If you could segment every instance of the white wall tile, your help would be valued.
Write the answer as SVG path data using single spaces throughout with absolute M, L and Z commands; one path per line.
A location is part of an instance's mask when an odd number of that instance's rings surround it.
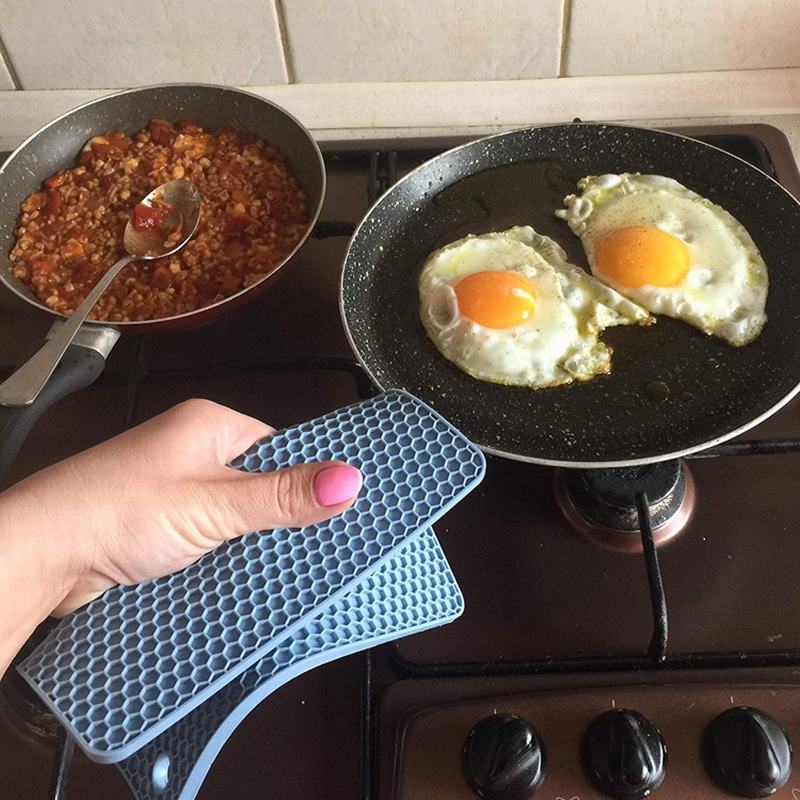
M 287 32 L 289 55 L 296 80 L 303 82 L 481 80 L 547 77 L 557 75 L 561 36 L 562 0 L 485 0 L 479 3 L 453 0 L 282 0 Z
M 196 81 L 232 84 L 286 83 L 286 71 L 273 0 L 169 0 L 137 2 L 108 0 L 25 0 L 0 0 L 0 34 L 24 89 L 67 88 L 115 88 L 162 82 Z
M 571 75 L 611 75 L 791 67 L 800 65 L 800 3 L 795 0 L 646 0 L 572 0 L 571 20 L 567 40 L 566 74 Z

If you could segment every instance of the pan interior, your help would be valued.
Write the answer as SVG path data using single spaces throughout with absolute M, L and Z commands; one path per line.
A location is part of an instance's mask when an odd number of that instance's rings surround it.
M 15 243 L 14 233 L 22 200 L 39 189 L 42 181 L 59 170 L 74 166 L 79 152 L 89 138 L 111 130 L 121 130 L 130 135 L 144 129 L 151 119 L 158 118 L 173 122 L 188 118 L 209 130 L 216 130 L 233 121 L 279 148 L 286 157 L 288 166 L 306 193 L 311 227 L 319 212 L 324 194 L 324 170 L 320 155 L 308 133 L 283 110 L 252 94 L 226 87 L 203 85 L 165 85 L 139 89 L 108 96 L 74 110 L 40 130 L 30 141 L 13 154 L 0 170 L 0 279 L 28 301 L 51 313 L 21 281 L 11 276 L 8 255 Z
M 800 206 L 782 188 L 745 162 L 699 142 L 661 132 L 619 126 L 567 125 L 513 132 L 470 144 L 433 159 L 386 194 L 366 218 L 348 253 L 343 280 L 344 318 L 359 356 L 382 388 L 402 387 L 432 404 L 482 447 L 518 458 L 551 463 L 606 464 L 665 458 L 674 453 L 702 447 L 751 423 L 795 391 L 800 379 L 800 283 L 796 277 L 800 238 Z M 573 262 L 588 269 L 581 243 L 553 213 L 584 175 L 640 171 L 672 177 L 728 210 L 745 225 L 765 259 L 769 273 L 768 321 L 759 339 L 744 348 L 734 348 L 685 324 L 662 316 L 650 328 L 624 327 L 609 329 L 602 337 L 614 349 L 612 372 L 588 382 L 544 390 L 500 386 L 472 379 L 444 359 L 427 337 L 418 318 L 417 278 L 421 264 L 432 250 L 465 234 L 500 230 L 525 223 L 562 244 Z

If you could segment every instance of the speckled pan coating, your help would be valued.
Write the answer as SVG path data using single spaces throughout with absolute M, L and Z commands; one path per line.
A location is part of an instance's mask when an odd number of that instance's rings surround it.
M 298 675 L 321 664 L 382 643 L 451 622 L 464 611 L 463 597 L 433 531 L 429 530 L 405 545 L 373 575 L 319 616 L 263 660 L 232 681 L 215 695 L 118 766 L 138 800 L 193 800 L 217 754 L 236 727 L 253 708 L 281 686 Z
M 712 146 L 675 134 L 624 126 L 583 123 L 518 130 L 476 141 L 433 158 L 390 189 L 374 206 L 354 236 L 346 256 L 342 280 L 342 315 L 356 354 L 381 388 L 402 387 L 431 404 L 484 450 L 517 459 L 569 466 L 609 466 L 662 460 L 706 448 L 740 433 L 779 408 L 800 389 L 800 204 L 778 184 L 753 166 Z M 728 210 L 747 228 L 766 261 L 769 273 L 768 321 L 759 339 L 744 348 L 734 348 L 681 322 L 662 317 L 650 328 L 628 327 L 608 330 L 602 338 L 614 348 L 612 373 L 586 383 L 538 391 L 500 386 L 472 379 L 441 357 L 426 335 L 418 318 L 417 278 L 422 262 L 432 250 L 469 232 L 481 233 L 526 223 L 562 244 L 573 262 L 587 267 L 580 242 L 553 213 L 585 175 L 624 172 L 668 175 Z

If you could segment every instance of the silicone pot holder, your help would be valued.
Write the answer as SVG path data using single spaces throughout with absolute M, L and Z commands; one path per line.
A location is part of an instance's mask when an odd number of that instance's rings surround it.
M 138 800 L 193 800 L 220 749 L 242 719 L 261 701 L 292 678 L 321 664 L 394 639 L 451 622 L 463 612 L 463 598 L 433 531 L 428 530 L 401 547 L 398 553 L 356 588 L 346 594 L 258 663 L 230 682 L 217 693 L 127 759 L 117 764 Z
M 481 481 L 486 467 L 482 453 L 435 411 L 405 392 L 393 391 L 280 432 L 256 445 L 233 462 L 233 467 L 251 471 L 270 471 L 305 461 L 339 459 L 361 468 L 365 484 L 352 508 L 334 519 L 302 529 L 278 529 L 265 534 L 253 533 L 228 543 L 181 572 L 142 585 L 114 587 L 97 600 L 64 620 L 18 669 L 92 760 L 112 763 L 128 757 L 277 648 L 372 573 L 404 543 L 417 536 Z

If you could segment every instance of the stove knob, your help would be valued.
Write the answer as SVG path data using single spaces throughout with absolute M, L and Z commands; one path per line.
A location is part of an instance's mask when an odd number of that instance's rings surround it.
M 724 790 L 742 797 L 755 798 L 769 796 L 786 784 L 791 772 L 792 751 L 788 738 L 778 723 L 766 713 L 754 708 L 739 707 L 727 710 L 712 721 L 703 733 L 702 752 L 705 768 L 713 780 Z
M 495 714 L 479 721 L 467 736 L 462 754 L 462 766 L 467 781 L 475 793 L 486 800 L 528 800 L 540 786 L 544 777 L 545 751 L 536 731 L 530 723 L 518 716 L 510 714 Z
M 659 731 L 650 721 L 635 711 L 620 709 L 606 712 L 595 719 L 584 734 L 581 751 L 583 768 L 589 781 L 605 795 L 616 798 L 642 798 L 656 789 L 664 779 L 666 766 L 666 747 Z

